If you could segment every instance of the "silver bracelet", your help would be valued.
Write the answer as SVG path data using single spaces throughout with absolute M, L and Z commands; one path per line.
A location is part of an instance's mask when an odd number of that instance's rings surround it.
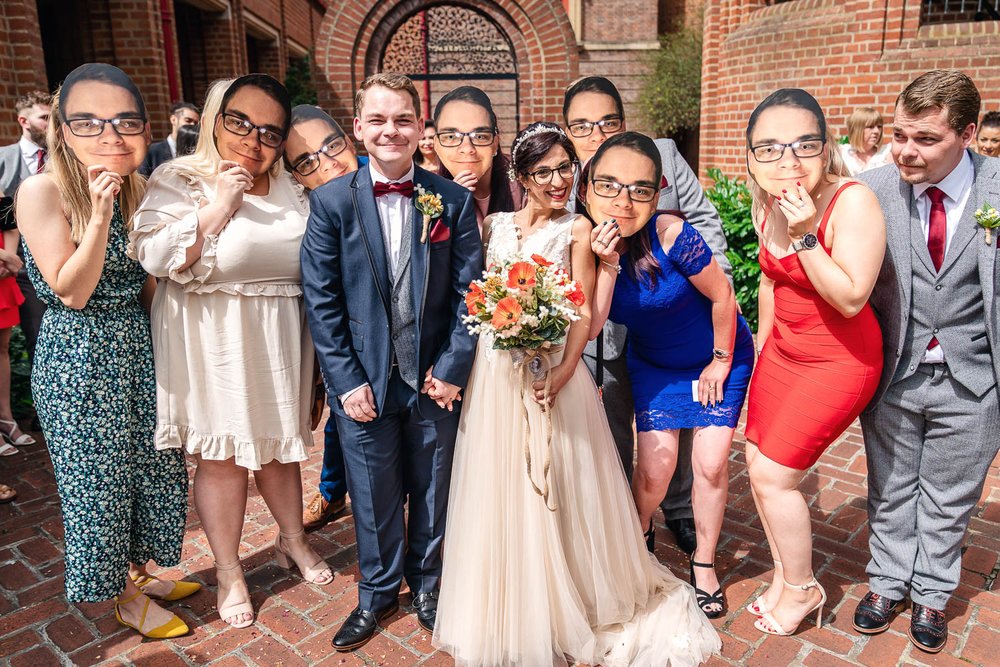
M 599 260 L 601 264 L 613 270 L 618 274 L 622 273 L 621 272 L 622 268 L 620 264 L 616 265 L 610 263 L 603 260 Z

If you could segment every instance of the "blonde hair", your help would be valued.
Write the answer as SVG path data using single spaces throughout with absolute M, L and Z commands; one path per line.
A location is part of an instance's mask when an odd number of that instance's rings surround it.
M 52 97 L 49 123 L 47 131 L 48 154 L 44 170 L 55 183 L 60 193 L 61 204 L 68 217 L 71 238 L 74 243 L 80 244 L 92 213 L 92 205 L 86 171 L 65 140 L 63 130 L 64 124 L 59 104 L 61 88 Z M 132 228 L 132 217 L 145 193 L 146 183 L 145 178 L 137 172 L 123 176 L 123 182 L 118 197 L 120 210 L 127 230 Z
M 364 80 L 356 93 L 354 103 L 355 116 L 360 118 L 366 92 L 373 87 L 380 86 L 391 90 L 404 92 L 409 95 L 412 100 L 415 114 L 419 116 L 421 107 L 419 94 L 411 79 L 402 74 L 390 73 L 378 73 L 368 77 Z
M 865 130 L 872 127 L 879 127 L 880 131 L 884 125 L 884 120 L 880 113 L 873 107 L 859 107 L 854 110 L 847 120 L 848 139 L 850 144 L 857 152 L 862 153 L 866 151 L 864 136 Z

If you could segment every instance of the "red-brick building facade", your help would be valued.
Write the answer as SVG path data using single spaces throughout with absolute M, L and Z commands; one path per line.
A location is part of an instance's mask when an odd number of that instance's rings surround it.
M 705 0 L 701 114 L 700 171 L 715 166 L 732 175 L 745 175 L 745 126 L 755 104 L 780 87 L 801 87 L 813 93 L 821 104 L 836 135 L 846 134 L 846 119 L 856 106 L 875 106 L 890 123 L 896 97 L 909 81 L 925 71 L 940 68 L 958 68 L 972 77 L 982 94 L 984 110 L 1000 108 L 1000 2 L 948 0 L 790 0 Z
M 658 47 L 657 37 L 677 19 L 692 14 L 702 0 L 609 0 L 600 4 L 589 0 L 199 0 L 3 0 L 0 4 L 0 70 L 7 74 L 0 82 L 0 109 L 10 109 L 0 127 L 0 140 L 13 139 L 17 133 L 11 106 L 18 95 L 33 88 L 52 89 L 76 64 L 96 60 L 117 64 L 133 76 L 145 95 L 157 135 L 166 129 L 165 110 L 174 99 L 201 100 L 211 80 L 261 70 L 282 80 L 296 59 L 311 57 L 313 80 L 320 104 L 342 119 L 350 119 L 353 92 L 361 79 L 377 70 L 392 69 L 414 75 L 426 93 L 429 108 L 444 91 L 466 82 L 481 86 L 495 98 L 505 134 L 532 120 L 560 118 L 562 89 L 578 75 L 596 73 L 610 76 L 621 86 L 630 107 L 646 70 L 647 56 Z

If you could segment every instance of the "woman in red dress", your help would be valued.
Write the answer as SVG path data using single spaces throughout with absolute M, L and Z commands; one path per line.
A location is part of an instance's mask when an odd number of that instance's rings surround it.
M 0 455 L 12 455 L 16 453 L 15 446 L 33 445 L 36 440 L 21 431 L 12 413 L 10 386 L 11 382 L 11 368 L 9 354 L 9 346 L 12 328 L 20 323 L 19 306 L 24 302 L 24 298 L 16 282 L 16 274 L 23 264 L 15 252 L 19 236 L 16 228 L 2 231 L 0 235 Z
M 753 217 L 760 241 L 760 320 L 757 342 L 761 353 L 749 388 L 746 453 L 752 490 L 776 565 L 772 586 L 747 607 L 761 617 L 754 625 L 765 634 L 792 634 L 805 617 L 815 611 L 819 626 L 826 595 L 812 573 L 812 542 L 809 509 L 798 485 L 826 448 L 856 419 L 876 391 L 882 364 L 881 331 L 867 302 L 882 263 L 885 246 L 885 225 L 877 199 L 866 186 L 848 178 L 837 148 L 829 139 L 825 119 L 816 99 L 801 89 L 782 89 L 767 97 L 752 113 L 747 127 L 748 165 L 754 195 Z

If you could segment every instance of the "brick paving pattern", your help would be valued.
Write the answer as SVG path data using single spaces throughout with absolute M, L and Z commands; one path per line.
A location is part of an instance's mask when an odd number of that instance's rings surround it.
M 221 667 L 256 666 L 430 666 L 454 664 L 447 655 L 432 650 L 430 638 L 404 606 L 369 644 L 354 654 L 335 654 L 330 647 L 331 636 L 356 603 L 356 553 L 352 519 L 348 516 L 312 534 L 313 544 L 336 571 L 335 582 L 323 588 L 311 585 L 272 563 L 275 527 L 252 483 L 241 553 L 258 615 L 256 625 L 244 630 L 228 629 L 215 612 L 215 579 L 206 539 L 193 507 L 190 511 L 182 566 L 164 573 L 166 577 L 186 576 L 207 585 L 199 594 L 171 605 L 193 628 L 191 635 L 172 641 L 150 641 L 116 623 L 111 603 L 68 605 L 63 594 L 62 527 L 55 484 L 46 448 L 40 443 L 0 462 L 0 481 L 17 484 L 18 501 L 0 507 L 0 667 L 40 667 L 69 664 L 159 666 L 212 664 Z M 807 621 L 795 637 L 765 637 L 753 628 L 753 616 L 741 607 L 763 590 L 769 570 L 763 534 L 752 502 L 739 433 L 731 464 L 730 504 L 717 557 L 731 613 L 714 623 L 724 639 L 722 652 L 709 665 L 834 667 L 855 664 L 877 667 L 897 665 L 999 665 L 1000 656 L 1000 594 L 994 585 L 1000 566 L 1000 456 L 995 460 L 967 536 L 961 584 L 948 608 L 950 636 L 945 651 L 933 657 L 912 647 L 906 637 L 909 613 L 901 614 L 883 636 L 863 637 L 851 629 L 852 610 L 866 591 L 864 568 L 867 560 L 866 467 L 860 430 L 856 425 L 824 455 L 802 486 L 812 508 L 817 576 L 830 595 L 821 631 Z M 681 578 L 687 577 L 685 559 L 661 524 L 656 553 Z M 307 496 L 314 490 L 320 463 L 317 448 L 303 474 Z

